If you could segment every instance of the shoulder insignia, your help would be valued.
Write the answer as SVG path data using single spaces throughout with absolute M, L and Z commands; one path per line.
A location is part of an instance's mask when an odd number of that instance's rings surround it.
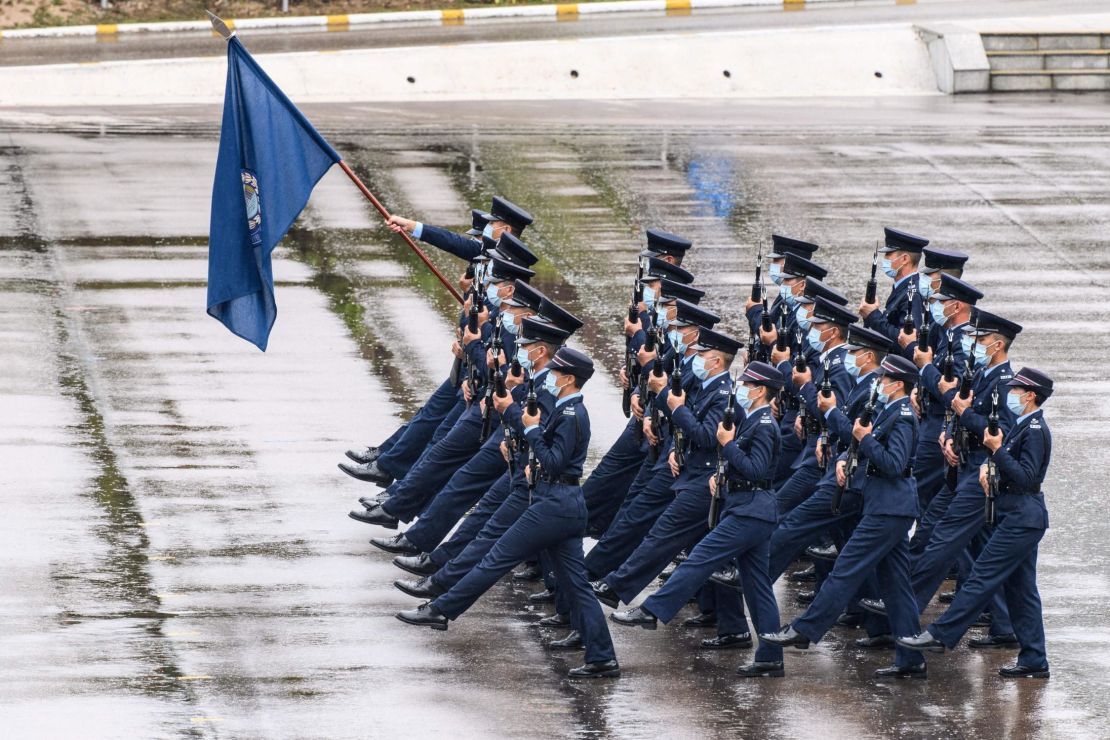
M 903 416 L 911 416 L 912 412 L 908 406 L 903 406 L 900 410 L 900 414 Z
M 1030 421 L 1029 428 L 1034 429 L 1041 429 L 1041 423 L 1039 419 L 1034 419 Z
M 730 389 L 726 388 L 721 388 L 718 392 L 718 393 L 723 395 L 727 395 L 731 392 Z
M 568 416 L 575 416 L 576 412 L 574 407 L 563 408 L 562 414 Z
M 830 363 L 830 366 L 835 365 L 842 364 L 842 359 L 841 357 L 837 357 L 833 359 L 832 359 Z
M 765 415 L 760 420 L 759 424 L 774 424 L 773 417 Z

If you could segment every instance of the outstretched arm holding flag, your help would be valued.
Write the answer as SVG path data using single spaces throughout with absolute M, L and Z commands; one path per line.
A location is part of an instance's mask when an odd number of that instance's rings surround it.
M 228 40 L 228 70 L 218 158 L 214 183 L 210 227 L 207 311 L 234 333 L 265 351 L 276 316 L 271 258 L 274 249 L 306 205 L 314 186 L 336 162 L 386 220 L 390 215 L 331 146 L 259 66 L 226 25 L 212 14 L 213 26 Z M 410 238 L 405 240 L 461 303 L 461 297 Z

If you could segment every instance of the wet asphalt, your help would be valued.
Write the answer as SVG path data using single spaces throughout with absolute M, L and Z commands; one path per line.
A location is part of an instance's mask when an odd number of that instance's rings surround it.
M 319 185 L 308 208 L 276 254 L 278 321 L 265 355 L 230 334 L 204 313 L 209 196 L 215 160 L 218 111 L 212 108 L 0 111 L 0 495 L 0 726 L 8 737 L 829 737 L 1105 737 L 1110 708 L 1110 549 L 1105 501 L 1110 277 L 1110 134 L 1107 96 L 683 103 L 320 106 L 305 110 L 387 206 L 428 222 L 462 229 L 468 208 L 501 193 L 535 212 L 526 240 L 543 258 L 536 284 L 586 319 L 576 341 L 605 367 L 586 391 L 594 424 L 593 463 L 623 426 L 615 380 L 621 354 L 618 328 L 644 227 L 659 226 L 694 239 L 688 264 L 730 332 L 743 336 L 741 308 L 759 241 L 775 231 L 817 241 L 832 284 L 858 299 L 882 225 L 898 226 L 973 255 L 965 277 L 988 292 L 984 305 L 1024 324 L 1012 358 L 1053 374 L 1060 388 L 1046 409 L 1056 444 L 1046 489 L 1052 526 L 1041 547 L 1040 580 L 1053 676 L 1048 682 L 1005 683 L 995 673 L 1013 654 L 960 650 L 931 659 L 929 681 L 889 685 L 870 678 L 890 657 L 854 649 L 855 631 L 838 629 L 807 653 L 788 653 L 784 680 L 741 682 L 732 673 L 748 651 L 714 654 L 696 650 L 698 635 L 673 625 L 654 632 L 613 628 L 624 677 L 600 683 L 573 683 L 562 676 L 579 656 L 547 653 L 526 586 L 502 582 L 444 634 L 403 626 L 393 614 L 416 603 L 389 585 L 400 573 L 366 541 L 385 532 L 345 517 L 357 497 L 376 490 L 335 470 L 345 448 L 379 441 L 419 405 L 447 371 L 452 302 L 336 169 Z M 777 585 L 784 617 L 796 614 L 795 585 Z

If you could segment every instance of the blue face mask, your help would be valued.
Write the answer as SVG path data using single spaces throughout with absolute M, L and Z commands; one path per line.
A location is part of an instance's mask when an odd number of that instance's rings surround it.
M 808 331 L 810 328 L 812 323 L 809 317 L 804 313 L 804 309 L 797 307 L 795 314 L 796 320 L 798 324 L 804 331 Z
M 947 319 L 944 312 L 944 302 L 938 301 L 929 303 L 929 309 L 934 322 L 941 327 L 946 323 Z
M 977 369 L 986 366 L 990 359 L 987 353 L 987 348 L 984 344 L 975 343 L 972 349 L 972 353 L 970 356 L 972 360 L 974 369 Z
M 849 352 L 845 354 L 843 362 L 845 368 L 852 377 L 858 380 L 861 370 L 857 362 L 856 356 L 853 353 Z
M 560 389 L 556 386 L 556 378 L 554 373 L 549 372 L 544 376 L 543 389 L 554 397 L 558 397 Z
M 923 300 L 928 300 L 933 293 L 932 282 L 932 275 L 922 273 L 918 275 L 918 292 Z
M 525 371 L 531 371 L 532 367 L 532 361 L 529 359 L 526 347 L 522 346 L 517 348 L 516 358 L 518 362 Z
M 482 236 L 489 239 L 493 239 L 493 228 L 492 224 L 488 223 L 483 228 Z
M 769 267 L 769 275 L 774 284 L 781 285 L 784 279 L 781 266 L 777 264 L 773 263 Z
M 520 326 L 515 315 L 511 313 L 506 312 L 502 325 L 508 332 L 514 335 L 519 335 L 520 330 Z
M 972 348 L 974 343 L 973 338 L 969 335 L 965 334 L 960 337 L 961 348 L 964 356 L 970 356 L 972 352 Z
M 655 317 L 656 325 L 664 328 L 665 330 L 669 325 L 669 319 L 666 317 L 669 312 L 668 308 L 662 305 L 656 306 Z
M 643 300 L 645 304 L 649 309 L 654 307 L 656 292 L 652 287 L 644 285 L 643 290 Z
M 700 380 L 705 380 L 708 376 L 708 372 L 705 366 L 705 358 L 700 355 L 695 355 L 691 362 L 691 369 L 695 376 Z
M 1020 396 L 1023 391 L 1011 392 L 1007 393 L 1006 400 L 1007 408 L 1016 416 L 1021 416 L 1024 412 L 1025 408 L 1024 404 L 1020 401 Z
M 793 294 L 791 286 L 781 285 L 780 290 L 780 297 L 790 306 L 794 306 L 796 301 L 795 297 Z
M 812 347 L 819 352 L 823 352 L 826 344 L 826 342 L 820 339 L 821 331 L 816 328 L 811 327 L 807 336 L 807 339 Z
M 746 413 L 750 411 L 754 401 L 748 396 L 749 390 L 743 386 L 738 386 L 735 391 L 735 397 L 737 402 Z
M 880 389 L 877 395 L 877 399 L 880 403 L 884 405 L 890 403 L 890 396 L 880 385 Z
M 667 334 L 669 340 L 679 354 L 683 353 L 688 349 L 688 345 L 682 341 L 682 333 L 677 330 L 670 330 Z
M 492 284 L 488 286 L 487 285 L 486 294 L 487 301 L 494 307 L 498 307 L 502 304 L 502 299 L 498 294 L 498 287 Z
M 881 261 L 880 265 L 883 272 L 890 278 L 895 278 L 898 272 L 893 267 L 890 259 L 883 257 Z

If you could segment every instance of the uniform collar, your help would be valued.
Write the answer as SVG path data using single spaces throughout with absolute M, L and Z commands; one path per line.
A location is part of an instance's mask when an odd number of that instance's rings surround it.
M 834 352 L 843 348 L 844 348 L 845 344 L 843 343 L 821 353 L 819 357 L 821 363 L 823 364 L 826 359 Z
M 896 280 L 892 286 L 896 289 L 900 287 L 909 279 L 916 276 L 919 273 L 914 272 L 907 275 L 902 278 Z
M 707 387 L 712 383 L 719 378 L 728 374 L 727 369 L 707 378 L 703 382 L 703 387 Z
M 572 400 L 577 399 L 582 397 L 582 392 L 576 392 L 567 396 L 559 398 L 556 401 L 555 407 L 557 408 L 562 406 L 566 403 Z
M 1023 415 L 1017 418 L 1015 424 L 1020 424 L 1026 420 L 1043 412 L 1043 409 L 1037 409 L 1032 412 Z

